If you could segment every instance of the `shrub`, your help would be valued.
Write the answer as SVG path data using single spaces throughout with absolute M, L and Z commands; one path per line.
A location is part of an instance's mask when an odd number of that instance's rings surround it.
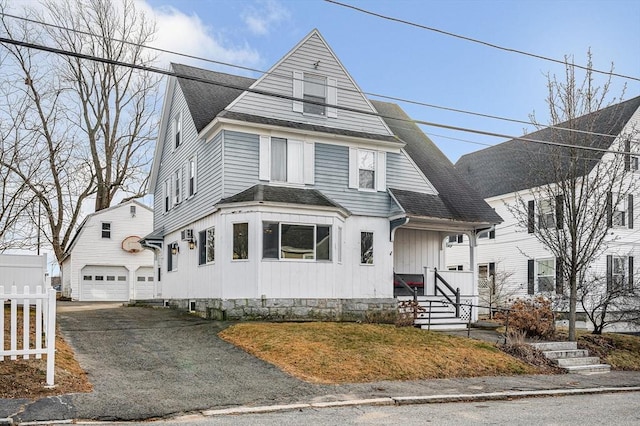
M 511 305 L 508 320 L 508 327 L 523 331 L 526 337 L 535 337 L 543 339 L 548 339 L 553 337 L 555 333 L 555 320 L 550 300 L 541 296 L 528 300 L 518 299 Z

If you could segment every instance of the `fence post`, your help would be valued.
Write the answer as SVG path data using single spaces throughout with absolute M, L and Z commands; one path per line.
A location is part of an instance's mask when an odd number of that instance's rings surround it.
M 47 378 L 46 376 L 47 387 L 54 387 L 55 350 L 56 310 L 56 292 L 53 288 L 49 288 L 47 291 L 49 297 L 47 301 L 48 309 L 47 316 L 48 316 L 46 325 L 47 331 L 46 340 L 47 338 Z
M 17 306 L 18 306 L 16 297 L 12 297 L 11 302 L 10 325 L 10 350 L 15 353 L 17 350 Z M 17 286 L 13 285 L 11 288 L 11 294 L 17 294 Z M 11 360 L 16 360 L 17 356 L 12 354 L 10 357 Z

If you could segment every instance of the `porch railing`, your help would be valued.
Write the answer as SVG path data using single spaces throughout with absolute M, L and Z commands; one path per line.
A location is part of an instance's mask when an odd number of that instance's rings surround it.
M 459 287 L 454 290 L 452 286 L 439 274 L 436 268 L 434 268 L 434 281 L 435 295 L 437 295 L 438 291 L 454 306 L 455 310 L 455 317 L 460 318 L 460 291 Z M 442 284 L 449 292 L 447 293 L 440 284 Z
M 412 295 L 414 303 L 418 304 L 417 303 L 417 300 L 418 292 L 417 288 L 413 288 L 406 283 L 402 277 L 394 272 L 394 280 L 398 282 L 402 286 L 408 290 Z

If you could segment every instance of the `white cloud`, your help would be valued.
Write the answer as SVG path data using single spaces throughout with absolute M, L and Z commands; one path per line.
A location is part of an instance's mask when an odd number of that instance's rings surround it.
M 239 45 L 234 45 L 219 34 L 215 34 L 212 28 L 208 26 L 196 15 L 187 15 L 172 7 L 165 7 L 154 9 L 145 2 L 137 2 L 136 6 L 155 18 L 157 25 L 157 31 L 155 40 L 151 45 L 158 48 L 227 63 L 245 66 L 257 66 L 261 60 L 259 53 L 245 42 Z M 167 66 L 170 61 L 201 66 L 203 65 L 199 60 L 166 53 L 161 53 L 159 58 L 161 66 Z M 211 69 L 215 66 L 206 66 Z
M 267 35 L 273 27 L 280 23 L 289 19 L 290 15 L 289 11 L 283 6 L 275 0 L 263 0 L 258 2 L 258 7 L 251 7 L 246 10 L 243 17 L 245 23 L 251 32 L 258 35 Z

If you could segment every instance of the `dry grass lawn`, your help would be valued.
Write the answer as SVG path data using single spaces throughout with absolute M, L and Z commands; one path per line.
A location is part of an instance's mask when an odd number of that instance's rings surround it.
M 27 360 L 22 359 L 12 360 L 6 356 L 4 361 L 0 361 L 0 398 L 23 398 L 34 399 L 46 396 L 83 392 L 90 392 L 92 387 L 87 378 L 86 374 L 75 359 L 73 350 L 64 340 L 58 331 L 56 335 L 56 354 L 54 382 L 56 386 L 52 389 L 46 389 L 46 354 L 40 359 L 35 359 L 33 355 Z M 10 325 L 9 310 L 5 308 L 5 338 L 4 347 L 8 348 L 10 344 L 9 329 Z M 22 347 L 22 309 L 18 310 L 18 347 Z M 33 345 L 35 334 L 34 326 L 36 314 L 32 313 L 30 341 Z
M 609 364 L 615 370 L 640 371 L 640 336 L 627 335 L 612 333 L 605 333 L 601 335 L 585 334 L 580 334 L 578 340 L 578 345 L 583 348 L 588 349 L 593 356 L 599 356 L 603 362 Z
M 389 380 L 404 380 L 526 374 L 534 374 L 542 371 L 503 353 L 492 344 L 408 327 L 400 328 L 390 325 L 318 322 L 314 323 L 238 323 L 219 334 L 221 338 L 305 381 L 317 383 L 350 383 Z

